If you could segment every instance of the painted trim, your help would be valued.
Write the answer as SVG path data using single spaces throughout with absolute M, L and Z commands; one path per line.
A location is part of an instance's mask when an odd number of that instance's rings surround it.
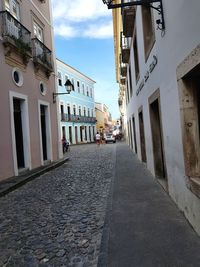
M 25 168 L 32 169 L 31 160 L 30 138 L 29 118 L 28 105 L 28 99 L 27 95 L 25 95 L 11 91 L 9 91 L 10 105 L 11 128 L 12 144 L 13 156 L 14 172 L 15 176 L 19 176 L 19 172 L 17 164 L 17 156 L 16 147 L 15 130 L 14 121 L 13 110 L 14 112 L 13 105 L 13 99 L 16 98 L 22 100 L 23 100 L 23 102 L 21 106 L 22 110 L 22 124 L 23 138 L 24 154 L 24 158 Z
M 47 108 L 45 109 L 46 125 L 46 129 L 47 147 L 47 160 L 53 161 L 52 150 L 52 142 L 51 129 L 51 125 L 50 108 L 50 104 L 48 102 L 44 101 L 38 100 L 38 118 L 39 128 L 40 146 L 41 164 L 42 165 L 44 165 L 43 155 L 42 144 L 42 140 L 41 127 L 40 118 L 41 114 L 40 110 L 40 106 L 43 105 Z

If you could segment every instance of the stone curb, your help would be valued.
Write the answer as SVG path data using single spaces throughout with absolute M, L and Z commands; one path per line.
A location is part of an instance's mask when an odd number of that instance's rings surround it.
M 0 183 L 0 197 L 2 197 L 20 187 L 30 181 L 47 172 L 56 168 L 60 166 L 66 162 L 69 161 L 69 157 L 67 157 L 63 159 L 52 163 L 46 166 L 43 166 L 28 172 L 28 173 L 25 174 L 20 176 L 15 176 L 7 179 L 1 182 Z

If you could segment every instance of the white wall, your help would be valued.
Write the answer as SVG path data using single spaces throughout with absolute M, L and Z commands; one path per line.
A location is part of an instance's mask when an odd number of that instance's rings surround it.
M 200 22 L 199 9 L 200 11 L 200 1 L 194 0 L 176 0 L 175 2 L 171 0 L 163 0 L 164 13 L 166 26 L 166 32 L 162 38 L 160 30 L 156 30 L 156 41 L 146 63 L 145 64 L 141 10 L 140 6 L 137 9 L 136 19 L 139 57 L 140 77 L 137 86 L 135 82 L 135 71 L 133 53 L 132 49 L 130 56 L 132 73 L 133 95 L 127 107 L 127 121 L 134 114 L 135 118 L 138 152 L 138 156 L 141 160 L 140 146 L 138 116 L 138 108 L 143 107 L 143 111 L 145 131 L 147 162 L 148 169 L 154 174 L 154 163 L 152 145 L 148 99 L 156 89 L 160 89 L 161 112 L 164 140 L 164 146 L 168 180 L 169 194 L 183 211 L 198 233 L 200 234 L 200 200 L 192 193 L 187 189 L 186 185 L 185 170 L 183 156 L 183 151 L 182 136 L 180 118 L 180 109 L 178 93 L 177 79 L 176 70 L 178 66 L 184 59 L 200 42 L 199 28 Z M 147 70 L 149 65 L 152 61 L 154 54 L 158 59 L 158 63 L 145 84 L 138 96 L 136 96 L 136 91 Z M 154 22 L 158 16 L 156 10 L 154 13 Z

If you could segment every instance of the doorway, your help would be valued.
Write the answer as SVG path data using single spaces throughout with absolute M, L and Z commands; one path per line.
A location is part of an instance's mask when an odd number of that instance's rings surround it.
M 129 127 L 130 131 L 129 129 L 130 137 L 130 145 L 133 150 L 133 142 L 132 133 L 131 120 L 129 120 Z
M 62 138 L 64 138 L 65 137 L 66 139 L 66 135 L 65 126 L 62 126 Z
M 91 126 L 89 126 L 89 139 L 91 143 Z
M 77 145 L 78 141 L 78 130 L 76 125 L 75 127 L 75 142 Z
M 137 155 L 137 146 L 136 133 L 135 123 L 135 119 L 136 118 L 132 117 L 132 121 L 133 135 L 134 142 L 135 152 Z
M 13 100 L 13 109 L 14 121 L 15 137 L 16 149 L 17 161 L 17 165 L 18 169 L 20 169 L 25 168 L 24 151 L 23 132 L 22 112 L 21 108 L 22 106 L 22 102 L 23 100 L 15 98 Z
M 64 105 L 62 104 L 60 105 L 61 117 L 61 121 L 64 121 L 65 120 L 64 115 Z
M 47 140 L 46 123 L 46 109 L 45 111 L 46 107 L 44 105 L 40 105 L 40 114 L 41 130 L 42 144 L 42 148 L 43 160 L 46 161 L 47 159 Z
M 83 141 L 83 136 L 82 127 L 84 126 L 80 126 L 80 139 L 82 143 Z
M 154 100 L 154 101 L 150 103 L 150 118 L 152 135 L 153 151 L 154 158 L 154 162 L 155 174 L 157 178 L 162 179 L 166 179 L 166 172 L 164 154 L 163 140 L 162 133 L 162 126 L 160 110 L 160 99 L 159 97 L 155 99 Z
M 69 140 L 71 144 L 73 143 L 72 136 L 72 126 L 69 126 Z
M 146 151 L 145 138 L 144 125 L 143 116 L 143 112 L 144 111 L 140 110 L 138 115 L 139 119 L 139 123 L 140 139 L 141 153 L 141 157 L 142 161 L 146 163 Z
M 87 141 L 87 127 L 85 125 L 85 141 Z
M 71 119 L 71 112 L 70 105 L 67 105 L 67 109 L 68 117 L 68 121 L 72 120 Z

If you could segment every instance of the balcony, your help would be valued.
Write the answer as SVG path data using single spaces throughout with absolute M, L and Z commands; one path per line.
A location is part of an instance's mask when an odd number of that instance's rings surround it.
M 124 63 L 122 63 L 122 56 L 120 53 L 120 61 L 119 59 L 120 65 L 120 73 L 122 77 L 126 77 L 127 73 L 127 65 Z
M 122 106 L 123 101 L 122 100 L 120 97 L 118 100 L 118 105 L 121 106 Z
M 16 53 L 22 57 L 24 65 L 25 64 L 27 64 L 29 59 L 32 57 L 31 40 L 31 33 L 15 18 L 7 11 L 1 11 L 0 14 L 0 22 L 2 26 L 1 29 L 1 33 L 3 40 L 3 44 L 5 48 L 5 55 L 10 57 L 12 52 Z
M 121 51 L 122 59 L 122 63 L 129 63 L 130 51 L 128 40 L 128 38 L 124 37 L 121 31 Z
M 83 122 L 88 123 L 96 123 L 96 117 L 91 117 L 76 115 L 67 114 L 63 113 L 62 115 L 61 113 L 61 121 L 66 122 L 70 122 L 85 123 Z
M 51 54 L 51 50 L 50 50 L 40 41 L 36 38 L 34 38 L 33 40 L 32 38 L 33 56 L 33 60 L 35 67 L 37 71 L 40 69 L 42 69 L 45 73 L 48 78 L 53 70 Z
M 125 78 L 121 78 L 120 80 L 120 84 L 125 85 L 126 79 Z
M 123 26 L 123 35 L 126 37 L 132 37 L 133 35 L 133 34 L 135 23 L 136 8 L 133 6 L 129 6 L 131 7 L 127 7 L 123 8 L 122 14 Z

